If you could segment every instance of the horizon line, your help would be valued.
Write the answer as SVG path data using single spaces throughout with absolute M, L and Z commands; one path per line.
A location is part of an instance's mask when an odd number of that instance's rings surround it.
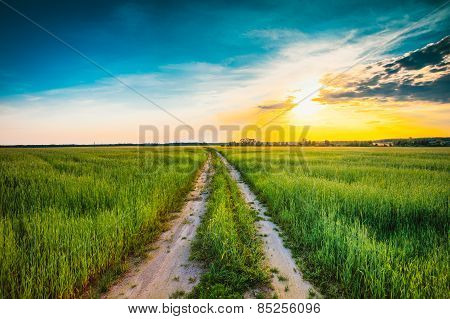
M 0 148 L 14 148 L 26 147 L 30 148 L 35 147 L 102 147 L 125 146 L 169 146 L 192 145 L 217 145 L 233 143 L 240 143 L 235 141 L 209 142 L 194 141 L 188 142 L 174 141 L 176 142 L 158 143 L 131 143 L 126 142 L 108 143 L 92 143 L 88 144 L 76 143 L 52 144 L 0 144 Z M 444 136 L 440 137 L 419 137 L 397 138 L 368 139 L 358 140 L 330 140 L 326 139 L 320 140 L 312 140 L 304 139 L 308 142 L 326 142 L 333 143 L 356 142 L 377 142 L 397 140 L 413 140 L 436 139 L 450 139 L 450 136 Z M 302 143 L 298 141 L 276 141 L 272 142 L 268 141 L 255 141 L 258 143 L 272 143 L 272 146 L 278 146 L 273 143 Z M 304 147 L 309 145 L 300 145 Z

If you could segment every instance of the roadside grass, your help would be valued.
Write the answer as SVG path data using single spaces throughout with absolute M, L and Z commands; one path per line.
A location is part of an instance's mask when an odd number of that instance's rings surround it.
M 436 148 L 396 148 L 388 149 L 366 148 L 304 148 L 303 151 L 309 170 L 305 172 L 303 159 L 296 148 L 274 147 L 220 148 L 230 162 L 236 167 L 258 196 L 268 207 L 272 220 L 281 228 L 294 255 L 300 259 L 300 266 L 306 277 L 327 297 L 372 298 L 449 298 L 449 233 L 450 220 L 449 211 L 450 149 Z
M 98 296 L 123 271 L 125 256 L 142 254 L 144 245 L 154 240 L 164 227 L 166 221 L 171 219 L 181 206 L 194 181 L 196 173 L 206 159 L 206 152 L 199 148 L 71 148 L 39 149 L 0 149 L 0 298 L 64 298 L 80 296 L 94 283 L 97 287 L 89 295 Z
M 196 237 L 193 243 L 191 257 L 195 260 L 202 262 L 206 266 L 206 271 L 202 276 L 199 283 L 188 296 L 192 298 L 243 298 L 245 292 L 267 285 L 270 281 L 270 273 L 264 262 L 265 258 L 261 240 L 258 236 L 255 224 L 257 213 L 249 208 L 242 197 L 237 186 L 228 173 L 226 168 L 219 158 L 214 154 L 213 158 L 214 172 L 210 187 L 210 193 L 207 210 L 197 231 Z

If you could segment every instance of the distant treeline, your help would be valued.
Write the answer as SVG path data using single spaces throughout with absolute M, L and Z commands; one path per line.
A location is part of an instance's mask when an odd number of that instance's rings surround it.
M 387 147 L 391 146 L 402 147 L 450 147 L 450 137 L 432 137 L 430 138 L 405 138 L 391 139 L 387 139 L 368 141 L 334 141 L 330 142 L 326 141 L 317 143 L 320 145 L 327 144 L 327 143 L 331 146 L 354 146 L 358 147 L 377 146 L 383 146 Z
M 429 147 L 437 146 L 441 147 L 442 146 L 450 146 L 450 137 L 436 137 L 432 138 L 419 138 L 397 139 L 390 139 L 380 140 L 380 142 L 388 142 L 393 143 L 394 146 L 431 146 Z
M 144 147 L 166 146 L 196 146 L 219 145 L 223 145 L 226 143 L 221 143 L 191 142 L 187 143 L 177 142 L 171 143 L 147 143 L 143 144 L 135 143 L 128 143 L 106 144 L 53 144 L 31 145 L 0 145 L 0 148 L 55 148 L 76 147 L 136 147 L 140 146 Z
M 105 144 L 86 144 L 82 145 L 78 144 L 58 144 L 36 145 L 0 145 L 0 148 L 52 148 L 75 147 L 136 147 L 140 146 L 144 147 L 169 146 L 254 146 L 322 146 L 327 147 L 338 146 L 361 147 L 446 147 L 450 147 L 450 137 L 431 137 L 427 138 L 409 138 L 387 139 L 378 140 L 356 141 L 328 141 L 330 140 L 320 141 L 304 140 L 300 142 L 262 142 L 251 139 L 244 139 L 239 142 L 218 143 L 192 142 L 154 143 L 147 143 L 143 144 L 129 143 Z
M 396 139 L 371 140 L 363 141 L 331 141 L 327 140 L 321 141 L 304 140 L 299 142 L 263 142 L 252 139 L 243 139 L 239 142 L 230 142 L 226 144 L 229 146 L 320 146 L 327 147 L 338 146 L 361 147 L 391 147 L 395 146 L 400 147 L 446 147 L 450 146 L 450 137 L 432 137 L 430 138 L 418 138 Z

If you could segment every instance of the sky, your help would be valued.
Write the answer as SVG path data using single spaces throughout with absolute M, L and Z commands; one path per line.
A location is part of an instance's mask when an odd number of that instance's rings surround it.
M 297 126 L 299 131 L 308 126 L 306 138 L 314 140 L 360 140 L 405 137 L 450 136 L 449 64 L 450 60 L 450 4 L 443 1 L 220 1 L 82 1 L 32 1 L 0 0 L 0 140 L 0 144 L 139 143 L 143 126 L 157 127 L 159 141 L 203 139 L 204 131 L 206 141 L 239 139 L 249 127 L 262 134 L 260 140 L 287 139 L 271 132 L 280 127 Z M 190 136 L 180 125 L 190 125 L 195 135 Z

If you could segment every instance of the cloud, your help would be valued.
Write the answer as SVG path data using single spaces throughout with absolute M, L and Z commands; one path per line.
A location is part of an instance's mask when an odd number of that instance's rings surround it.
M 273 41 L 296 40 L 303 39 L 307 37 L 305 33 L 301 32 L 300 30 L 292 29 L 255 29 L 245 33 L 244 36 L 249 38 L 267 40 Z
M 225 62 L 213 64 L 194 61 L 187 63 L 162 66 L 155 72 L 144 74 L 122 74 L 119 78 L 184 121 L 194 126 L 204 124 L 266 123 L 284 110 L 295 112 L 298 103 L 299 118 L 314 117 L 315 105 L 308 106 L 307 101 L 300 102 L 321 87 L 320 81 L 330 80 L 323 74 L 331 75 L 353 64 L 368 52 L 375 51 L 373 59 L 380 62 L 361 67 L 360 74 L 353 73 L 340 78 L 325 98 L 330 99 L 349 99 L 343 95 L 361 91 L 380 90 L 379 86 L 387 81 L 383 89 L 395 91 L 395 81 L 404 81 L 403 94 L 407 95 L 407 85 L 416 86 L 421 82 L 424 87 L 429 82 L 440 83 L 442 90 L 449 78 L 442 77 L 447 65 L 435 64 L 424 68 L 431 71 L 405 69 L 396 59 L 386 59 L 385 51 L 377 50 L 389 42 L 389 50 L 411 35 L 403 30 L 394 29 L 367 35 L 359 36 L 352 31 L 303 38 L 283 43 L 278 49 L 250 60 L 246 63 L 234 66 Z M 82 130 L 85 137 L 81 142 L 91 142 L 94 136 L 97 141 L 116 142 L 120 131 L 121 141 L 136 141 L 139 124 L 156 124 L 161 125 L 178 123 L 110 77 L 91 85 L 84 85 L 37 93 L 30 99 L 23 95 L 0 99 L 0 110 L 5 110 L 0 119 L 0 143 L 15 141 L 26 143 L 35 140 L 41 142 L 64 142 L 62 138 L 54 141 L 57 136 L 64 136 L 64 131 L 71 136 L 63 138 L 66 142 L 80 142 L 77 130 Z M 277 32 L 255 32 L 252 36 L 287 38 L 295 35 L 285 31 Z M 325 107 L 320 114 L 334 125 L 338 122 L 338 114 Z M 19 140 L 14 127 L 24 127 L 23 139 Z M 286 123 L 288 119 L 280 117 L 277 123 Z M 317 116 L 317 123 L 325 122 L 324 118 Z M 421 95 L 431 95 L 425 87 Z M 405 72 L 409 72 L 409 78 L 405 78 Z M 407 30 L 416 34 L 417 30 Z M 57 129 L 54 123 L 60 123 Z M 394 62 L 393 66 L 385 66 Z M 390 41 L 395 36 L 395 41 Z
M 289 96 L 285 101 L 277 103 L 260 105 L 256 106 L 260 109 L 266 110 L 281 109 L 291 109 L 298 105 L 294 101 L 295 97 L 293 96 Z
M 440 41 L 436 43 L 431 43 L 424 47 L 420 49 L 411 52 L 399 59 L 389 65 L 395 66 L 402 67 L 406 69 L 415 70 L 421 69 L 427 66 L 431 65 L 444 66 L 448 64 L 445 60 L 450 53 L 450 36 L 447 36 Z
M 326 87 L 320 91 L 320 96 L 317 100 L 323 103 L 331 103 L 348 99 L 377 98 L 382 101 L 388 99 L 400 101 L 414 101 L 418 100 L 450 103 L 450 95 L 448 91 L 450 84 L 450 71 L 448 67 L 450 59 L 450 35 L 437 42 L 429 44 L 417 50 L 409 52 L 403 56 L 382 60 L 356 69 L 351 73 L 342 75 L 328 74 L 322 78 L 322 82 Z

